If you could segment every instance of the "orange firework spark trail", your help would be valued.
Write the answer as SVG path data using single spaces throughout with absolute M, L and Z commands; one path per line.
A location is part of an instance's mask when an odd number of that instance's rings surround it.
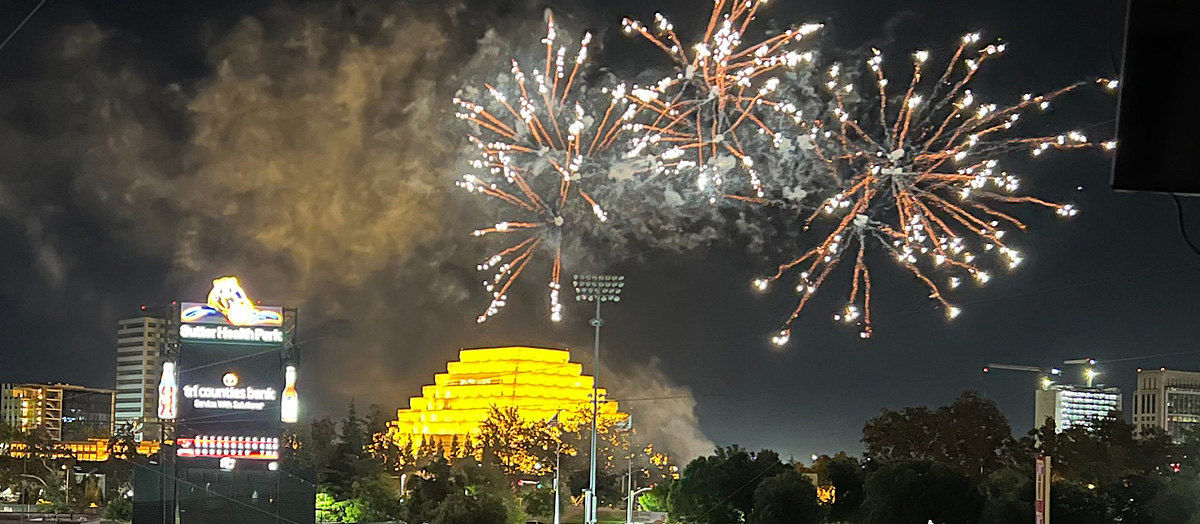
M 1092 143 L 1080 130 L 1051 136 L 1007 137 L 1024 111 L 1047 109 L 1052 100 L 1081 86 L 1080 82 L 1039 96 L 1025 95 L 1020 102 L 1003 108 L 979 102 L 968 87 L 982 63 L 1004 51 L 1004 45 L 986 45 L 974 58 L 963 58 L 980 37 L 974 34 L 964 36 L 941 75 L 931 89 L 921 75 L 929 52 L 914 52 L 912 77 L 895 110 L 889 114 L 887 79 L 882 68 L 882 52 L 873 48 L 866 64 L 874 74 L 865 77 L 879 97 L 861 108 L 847 108 L 844 94 L 855 92 L 856 76 L 832 64 L 827 80 L 829 111 L 839 125 L 826 127 L 820 117 L 805 122 L 818 145 L 811 151 L 815 163 L 842 188 L 815 210 L 797 217 L 804 231 L 821 226 L 821 240 L 798 257 L 780 265 L 774 275 L 753 281 L 759 291 L 801 267 L 796 308 L 771 340 L 779 346 L 790 341 L 790 328 L 854 243 L 858 242 L 846 309 L 834 318 L 858 325 L 863 339 L 873 335 L 869 268 L 866 256 L 867 242 L 878 243 L 922 283 L 951 320 L 962 313 L 923 268 L 933 267 L 948 274 L 951 289 L 968 278 L 983 286 L 992 278 L 991 260 L 1008 270 L 1016 267 L 1024 257 L 1004 240 L 1004 225 L 1026 230 L 1026 224 L 997 206 L 1001 204 L 1032 204 L 1052 209 L 1063 218 L 1077 214 L 1074 205 L 1055 203 L 1038 197 L 1013 194 L 1018 188 L 1018 177 L 1000 169 L 997 162 L 1008 153 L 1025 150 L 1036 157 L 1048 149 L 1073 150 L 1102 146 L 1106 151 L 1115 148 L 1115 142 Z M 878 114 L 878 121 L 866 126 L 855 117 L 863 111 Z M 772 199 L 738 196 L 730 200 L 769 205 Z M 1116 81 L 1101 79 L 1096 82 L 1108 89 L 1115 89 Z M 820 217 L 837 215 L 836 223 L 824 225 Z
M 562 266 L 563 236 L 590 220 L 607 221 L 607 214 L 596 199 L 581 188 L 608 170 L 600 156 L 619 135 L 635 113 L 623 83 L 603 90 L 610 100 L 602 107 L 583 95 L 578 78 L 583 70 L 591 34 L 583 34 L 573 64 L 567 67 L 567 46 L 556 47 L 557 31 L 552 17 L 547 20 L 543 68 L 526 76 L 517 60 L 511 60 L 510 81 L 497 83 L 509 90 L 505 93 L 490 83 L 481 90 L 466 88 L 452 101 L 459 107 L 456 117 L 475 125 L 468 137 L 480 156 L 469 162 L 474 171 L 464 175 L 455 185 L 502 205 L 503 211 L 516 211 L 518 216 L 474 231 L 475 236 L 521 233 L 521 240 L 500 249 L 476 267 L 490 276 L 482 284 L 492 299 L 477 321 L 482 322 L 499 312 L 507 303 L 507 292 L 541 252 L 549 254 L 549 292 L 551 321 L 561 321 L 563 308 L 559 297 Z M 483 98 L 472 101 L 482 90 Z M 602 112 L 602 118 L 591 117 Z
M 796 52 L 791 46 L 821 27 L 817 24 L 809 24 L 754 42 L 742 41 L 764 2 L 753 0 L 715 0 L 703 33 L 694 45 L 681 44 L 672 24 L 662 15 L 655 15 L 653 32 L 648 26 L 629 19 L 622 21 L 626 34 L 637 34 L 665 52 L 675 64 L 677 72 L 644 89 L 637 89 L 629 95 L 651 120 L 634 126 L 645 136 L 634 140 L 634 154 L 649 152 L 656 174 L 695 176 L 699 189 L 718 193 L 710 197 L 710 203 L 724 196 L 723 184 L 734 178 L 725 163 L 726 154 L 741 160 L 741 173 L 758 195 L 762 196 L 761 182 L 746 148 L 749 136 L 761 134 L 774 138 L 776 134 L 762 116 L 772 112 L 790 115 L 799 111 L 793 105 L 786 109 L 772 100 L 781 81 L 768 76 L 782 68 L 809 63 L 813 54 Z

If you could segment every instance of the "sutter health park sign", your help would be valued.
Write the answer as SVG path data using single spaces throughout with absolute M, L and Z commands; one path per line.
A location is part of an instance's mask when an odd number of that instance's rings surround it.
M 246 438 L 279 438 L 282 430 L 281 401 L 285 384 L 283 355 L 280 350 L 290 335 L 284 328 L 284 308 L 260 305 L 249 297 L 234 276 L 214 279 L 212 289 L 205 302 L 180 302 L 178 308 L 178 331 L 180 346 L 177 365 L 178 401 L 177 431 L 180 438 L 194 438 L 198 436 L 240 436 Z
M 221 342 L 233 342 L 279 344 L 283 343 L 283 330 L 279 328 L 245 327 L 219 326 L 196 324 L 181 324 L 179 330 L 181 339 Z

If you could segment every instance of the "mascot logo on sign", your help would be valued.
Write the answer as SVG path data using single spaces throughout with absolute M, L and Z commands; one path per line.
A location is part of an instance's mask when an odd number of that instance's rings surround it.
M 206 318 L 217 315 L 223 316 L 233 326 L 277 326 L 282 325 L 282 315 L 276 311 L 258 309 L 248 297 L 236 277 L 230 276 L 214 279 L 212 289 L 208 296 L 206 305 L 197 305 L 189 307 L 182 312 L 182 321 L 187 322 L 199 322 Z

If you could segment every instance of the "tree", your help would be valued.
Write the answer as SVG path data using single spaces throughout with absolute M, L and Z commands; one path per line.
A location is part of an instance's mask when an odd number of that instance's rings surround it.
M 310 469 L 316 473 L 318 485 L 327 485 L 332 471 L 332 464 L 337 453 L 337 444 L 338 440 L 336 424 L 328 418 L 314 419 L 301 431 L 296 434 L 297 448 L 294 453 L 295 459 L 300 469 Z
M 327 468 L 328 474 L 326 478 L 328 492 L 338 500 L 348 500 L 354 497 L 354 482 L 359 479 L 374 476 L 381 471 L 382 465 L 368 454 L 367 449 L 368 438 L 364 422 L 357 414 L 353 400 L 351 400 L 346 416 L 341 423 L 336 443 L 333 447 L 333 457 Z
M 112 498 L 106 505 L 104 510 L 103 517 L 107 520 L 122 521 L 127 522 L 132 519 L 133 507 L 132 501 L 128 497 L 121 496 Z
M 1188 471 L 1200 471 L 1200 424 L 1188 424 L 1183 429 L 1179 438 L 1179 443 L 1175 450 L 1176 454 L 1183 455 L 1175 461 Z
M 1033 511 L 1033 489 L 1032 468 L 1027 467 L 1023 469 L 1007 468 L 993 473 L 981 481 L 980 490 L 985 500 L 979 524 L 1005 524 L 1032 520 Z
M 1110 501 L 1114 522 L 1119 522 L 1123 524 L 1152 524 L 1156 522 L 1154 512 L 1157 495 L 1164 490 L 1164 477 L 1160 475 L 1136 475 L 1122 479 L 1119 483 L 1102 487 L 1105 498 Z
M 408 481 L 405 503 L 405 521 L 414 523 L 429 522 L 433 520 L 440 504 L 455 490 L 460 490 L 464 489 L 456 484 L 456 480 L 452 477 L 450 465 L 444 460 L 434 460 Z
M 1200 478 L 1194 473 L 1173 476 L 1153 502 L 1153 512 L 1156 524 L 1200 524 L 1200 497 L 1196 497 L 1200 490 Z
M 667 481 L 656 484 L 649 491 L 645 492 L 639 496 L 638 502 L 646 511 L 659 512 L 671 512 L 670 500 L 669 498 L 672 482 Z
M 440 457 L 435 454 L 434 438 L 422 438 L 421 440 L 416 454 L 418 459 L 423 460 L 436 460 L 444 457 Z
M 1030 433 L 1021 443 L 1037 452 L 1052 456 L 1054 473 L 1079 484 L 1092 484 L 1100 486 L 1116 485 L 1129 476 L 1166 473 L 1169 469 L 1169 464 L 1181 461 L 1187 453 L 1173 444 L 1169 436 L 1161 431 L 1149 430 L 1139 433 L 1118 414 L 1096 421 L 1093 427 L 1075 426 L 1057 433 L 1051 421 Z
M 621 487 L 621 477 L 615 473 L 602 470 L 596 472 L 596 497 L 601 505 L 612 505 L 624 499 Z M 572 495 L 582 495 L 589 486 L 590 482 L 590 469 L 580 469 L 571 473 L 567 482 L 567 488 Z
M 434 460 L 412 477 L 408 485 L 401 515 L 406 522 L 442 522 L 453 523 L 457 522 L 500 523 L 520 524 L 524 522 L 524 513 L 503 473 L 496 467 L 483 464 L 470 459 L 464 459 L 451 465 L 444 458 Z M 468 520 L 475 517 L 482 520 Z
M 391 477 L 384 473 L 380 472 L 373 475 L 368 475 L 354 481 L 351 488 L 353 506 L 355 515 L 354 521 L 376 522 L 393 520 L 399 517 L 401 513 L 397 487 Z
M 509 522 L 508 510 L 502 500 L 497 497 L 488 495 L 473 495 L 460 492 L 454 492 L 438 508 L 438 510 L 430 524 L 505 524 Z
M 857 522 L 861 513 L 861 509 L 865 496 L 864 488 L 865 474 L 862 466 L 857 459 L 847 456 L 842 452 L 826 463 L 824 474 L 826 482 L 833 486 L 835 499 L 829 510 L 828 521 L 833 522 Z
M 1116 521 L 1112 518 L 1107 499 L 1097 490 L 1067 482 L 1056 482 L 1051 485 L 1051 516 L 1055 524 L 1109 524 Z
M 391 436 L 387 433 L 375 433 L 371 435 L 372 441 L 368 446 L 368 454 L 372 457 L 388 471 L 399 471 L 406 465 L 403 461 L 404 456 L 401 450 Z
M 673 520 L 698 524 L 725 524 L 744 521 L 751 514 L 754 504 L 754 492 L 763 479 L 772 477 L 788 469 L 774 451 L 764 450 L 754 454 L 735 446 L 726 448 L 718 448 L 714 455 L 694 459 L 684 470 L 680 479 L 672 484 L 670 497 Z
M 516 407 L 501 408 L 493 405 L 488 417 L 480 424 L 478 440 L 482 448 L 482 458 L 484 463 L 498 465 L 508 475 L 534 474 L 538 470 L 537 465 L 551 462 L 560 443 L 557 437 L 558 429 L 551 426 L 545 421 L 538 420 L 530 421 L 523 418 Z
M 863 506 L 864 524 L 925 524 L 929 522 L 936 524 L 974 524 L 979 520 L 983 503 L 982 498 L 971 479 L 955 468 L 941 463 L 929 461 L 918 461 L 883 465 L 869 476 L 866 483 L 866 499 Z
M 979 477 L 1001 468 L 1011 462 L 1005 452 L 1010 449 L 1013 441 L 1009 423 L 994 402 L 981 398 L 973 391 L 965 391 L 951 404 L 934 410 L 924 407 L 910 407 L 895 411 L 886 410 L 866 423 L 863 430 L 863 439 L 868 457 L 889 462 L 908 461 L 935 461 L 957 468 L 968 476 Z
M 749 524 L 817 524 L 823 520 L 825 512 L 816 499 L 816 489 L 807 477 L 793 469 L 786 469 L 781 473 L 762 481 L 755 490 L 753 496 L 753 509 L 748 520 Z
M 356 455 L 360 454 L 370 440 L 363 419 L 358 416 L 354 400 L 351 399 L 346 415 L 341 424 L 341 431 L 339 435 L 341 451 L 344 454 L 352 454 Z
M 365 423 L 365 432 L 368 437 L 378 434 L 386 434 L 388 429 L 387 425 L 395 413 L 394 411 L 390 412 L 386 410 L 379 404 L 373 402 L 368 409 L 368 414 Z
M 410 461 L 406 461 L 406 457 L 398 445 L 393 429 L 388 426 L 394 412 L 385 409 L 378 404 L 371 404 L 365 423 L 364 433 L 368 440 L 368 453 L 384 466 L 385 470 L 394 472 L 402 470 L 406 466 L 410 465 Z
M 99 477 L 96 476 L 95 472 L 90 472 L 78 482 L 72 482 L 70 499 L 74 507 L 82 509 L 88 507 L 99 507 L 104 501 L 104 495 L 102 491 Z
M 552 487 L 547 486 L 531 490 L 523 494 L 521 498 L 525 512 L 529 515 L 540 517 L 548 517 L 553 514 L 555 493 Z
M 109 460 L 102 464 L 101 467 L 105 475 L 105 490 L 104 499 L 110 502 L 118 498 L 126 497 L 133 487 L 134 466 L 133 462 L 116 459 L 110 456 Z
M 383 463 L 373 453 L 377 452 L 373 444 L 372 424 L 380 424 L 383 417 L 381 409 L 373 405 L 371 418 L 365 422 L 358 414 L 352 400 L 340 425 L 327 418 L 315 419 L 295 433 L 291 460 L 301 469 L 310 469 L 316 472 L 319 494 L 319 512 L 331 521 L 356 522 L 362 520 L 392 520 L 400 516 L 399 492 L 393 479 L 388 475 Z

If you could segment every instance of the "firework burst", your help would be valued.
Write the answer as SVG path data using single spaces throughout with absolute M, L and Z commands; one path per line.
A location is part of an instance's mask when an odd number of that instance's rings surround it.
M 471 163 L 474 172 L 464 175 L 456 184 L 469 192 L 481 194 L 519 216 L 472 232 L 477 237 L 497 235 L 515 238 L 476 267 L 490 277 L 482 282 L 492 301 L 476 321 L 482 323 L 506 305 L 508 290 L 539 252 L 553 253 L 549 283 L 550 319 L 561 321 L 560 285 L 564 230 L 581 225 L 583 221 L 606 222 L 609 218 L 601 204 L 580 186 L 606 174 L 607 169 L 600 157 L 611 147 L 634 112 L 623 85 L 601 90 L 606 101 L 598 104 L 587 97 L 580 75 L 585 65 L 591 34 L 584 34 L 573 60 L 569 60 L 567 46 L 555 46 L 558 36 L 552 17 L 547 19 L 547 33 L 542 42 L 545 46 L 545 61 L 540 68 L 524 69 L 513 59 L 509 76 L 483 90 L 467 88 L 453 102 L 460 108 L 456 116 L 469 123 L 472 131 L 468 138 L 478 153 Z
M 1014 269 L 1023 261 L 1022 253 L 1005 242 L 1008 229 L 1026 230 L 1026 224 L 1003 209 L 1006 205 L 1027 204 L 1048 208 L 1064 218 L 1078 213 L 1074 205 L 1056 203 L 1031 196 L 1018 195 L 1019 178 L 998 165 L 1004 155 L 1024 149 L 1036 157 L 1051 149 L 1115 148 L 1115 142 L 1093 142 L 1081 131 L 1045 136 L 1022 136 L 1012 130 L 1026 111 L 1046 111 L 1054 99 L 1079 87 L 1079 83 L 1041 95 L 1025 94 L 1019 102 L 1003 107 L 981 101 L 968 87 L 982 63 L 1004 52 L 1005 44 L 980 45 L 978 34 L 965 34 L 944 72 L 930 88 L 923 80 L 923 67 L 930 57 L 927 51 L 914 52 L 912 77 L 906 88 L 889 105 L 888 82 L 882 67 L 882 53 L 876 49 L 866 62 L 871 95 L 859 98 L 855 81 L 837 63 L 829 67 L 826 85 L 830 109 L 826 115 L 805 124 L 817 165 L 839 188 L 813 214 L 801 217 L 805 234 L 814 236 L 817 243 L 767 277 L 754 280 L 752 286 L 761 292 L 788 274 L 797 273 L 798 303 L 782 329 L 770 339 L 778 346 L 789 342 L 790 326 L 840 263 L 853 259 L 852 280 L 847 304 L 833 319 L 858 326 L 861 338 L 871 337 L 871 274 L 864 257 L 869 244 L 879 246 L 920 281 L 951 320 L 962 312 L 947 300 L 943 291 L 972 280 L 983 286 L 994 276 L 995 268 Z M 1116 89 L 1115 81 L 1101 80 L 1103 87 Z
M 790 140 L 774 129 L 773 121 L 801 122 L 803 116 L 800 108 L 778 96 L 783 77 L 794 76 L 796 67 L 813 61 L 814 52 L 796 49 L 801 40 L 820 29 L 821 24 L 806 24 L 753 43 L 743 41 L 748 28 L 765 0 L 716 0 L 705 30 L 699 42 L 689 48 L 684 46 L 667 18 L 658 13 L 651 28 L 627 18 L 622 22 L 626 34 L 639 34 L 667 54 L 678 71 L 650 86 L 632 88 L 630 95 L 643 117 L 625 126 L 637 136 L 632 141 L 627 156 L 651 155 L 655 173 L 671 175 L 682 174 L 693 177 L 696 188 L 714 203 L 736 172 L 744 175 L 744 184 L 757 199 L 764 196 L 761 174 L 755 164 L 754 150 L 761 144 L 778 145 Z

